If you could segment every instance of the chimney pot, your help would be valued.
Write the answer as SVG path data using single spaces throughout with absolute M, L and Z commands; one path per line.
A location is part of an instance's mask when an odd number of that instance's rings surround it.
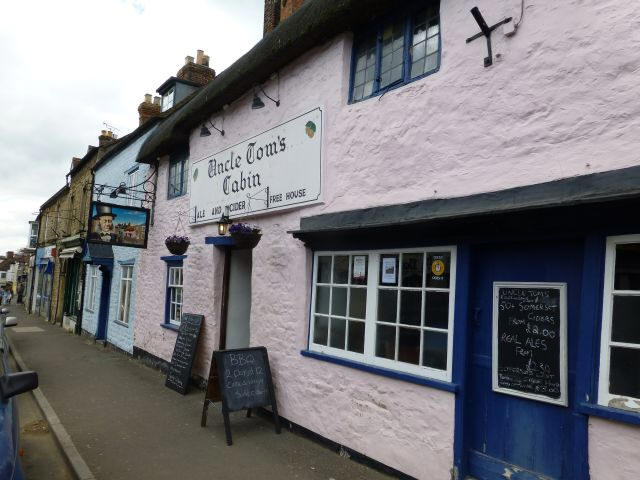
M 144 97 L 145 100 L 143 101 L 146 103 L 152 103 L 152 95 L 150 94 L 145 94 Z
M 209 67 L 209 63 L 210 57 L 208 55 L 203 55 L 202 60 L 202 65 Z
M 186 56 L 185 59 L 185 65 L 187 65 L 194 62 L 194 58 L 191 56 Z
M 204 53 L 204 51 L 199 49 L 197 50 L 196 63 L 201 65 L 203 64 L 202 61 Z
M 106 130 L 101 130 L 101 134 L 102 136 L 106 135 L 107 130 L 106 132 Z
M 161 106 L 161 97 L 159 96 L 154 96 L 153 100 L 153 104 L 156 105 Z

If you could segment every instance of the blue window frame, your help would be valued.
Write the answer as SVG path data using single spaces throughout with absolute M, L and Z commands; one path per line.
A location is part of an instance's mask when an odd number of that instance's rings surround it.
M 171 155 L 170 160 L 168 178 L 168 198 L 170 199 L 185 195 L 187 190 L 188 170 L 188 155 L 185 151 Z
M 186 255 L 179 256 L 169 256 L 160 258 L 167 263 L 167 271 L 165 289 L 165 313 L 163 326 L 175 329 L 180 325 L 183 306 L 183 261 Z
M 356 102 L 384 93 L 390 89 L 400 86 L 435 72 L 439 69 L 441 46 L 439 10 L 439 0 L 413 2 L 410 8 L 391 17 L 385 17 L 355 37 L 354 41 L 350 88 L 350 102 Z

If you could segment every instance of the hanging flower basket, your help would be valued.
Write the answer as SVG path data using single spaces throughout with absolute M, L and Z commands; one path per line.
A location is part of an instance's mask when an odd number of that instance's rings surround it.
M 189 238 L 185 236 L 171 235 L 165 239 L 165 244 L 170 253 L 174 255 L 183 255 L 187 250 L 190 244 Z
M 255 226 L 251 226 L 241 223 L 236 223 L 229 228 L 229 232 L 235 243 L 234 246 L 239 249 L 251 249 L 258 245 L 261 238 L 261 231 L 259 227 Z

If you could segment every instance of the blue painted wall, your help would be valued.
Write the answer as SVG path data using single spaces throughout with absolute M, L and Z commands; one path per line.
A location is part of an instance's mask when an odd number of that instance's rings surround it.
M 114 261 L 109 303 L 109 311 L 107 329 L 107 341 L 125 351 L 132 353 L 133 349 L 133 337 L 136 314 L 136 296 L 135 292 L 139 266 L 138 257 L 140 253 L 140 248 L 113 246 Z M 95 184 L 118 186 L 122 181 L 127 185 L 129 172 L 134 168 L 138 167 L 138 183 L 149 177 L 149 166 L 144 164 L 137 164 L 135 160 L 139 150 L 148 136 L 156 129 L 155 125 L 120 152 L 95 169 Z M 123 264 L 134 265 L 131 289 L 129 321 L 126 325 L 117 321 L 119 301 L 119 295 Z M 96 287 L 95 309 L 93 313 L 85 308 L 83 320 L 83 329 L 95 336 L 98 325 L 98 313 L 100 301 L 101 274 L 99 274 L 100 283 Z M 123 205 L 128 205 L 128 200 L 120 198 L 113 199 L 109 197 L 110 189 L 107 188 L 99 200 L 104 202 Z M 133 206 L 140 207 L 141 203 L 137 200 Z M 85 289 L 85 296 L 88 295 L 88 289 Z M 94 194 L 94 201 L 98 199 Z M 89 302 L 85 299 L 85 306 Z

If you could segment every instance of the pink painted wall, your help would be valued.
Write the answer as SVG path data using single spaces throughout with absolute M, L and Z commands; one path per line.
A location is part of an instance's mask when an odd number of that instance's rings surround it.
M 640 91 L 637 22 L 640 18 L 640 2 L 528 0 L 524 20 L 515 37 L 507 38 L 498 30 L 494 35 L 495 66 L 485 70 L 486 43 L 481 39 L 467 45 L 464 40 L 478 29 L 468 10 L 478 2 L 455 0 L 442 2 L 441 15 L 443 53 L 440 72 L 378 97 L 351 105 L 347 104 L 352 37 L 346 34 L 312 51 L 280 72 L 280 108 L 265 100 L 266 109 L 251 110 L 251 91 L 224 111 L 225 136 L 199 137 L 199 128 L 191 134 L 190 157 L 193 161 L 225 148 L 321 105 L 324 109 L 323 160 L 325 204 L 247 219 L 263 228 L 263 239 L 253 252 L 251 343 L 268 347 L 281 414 L 311 430 L 418 478 L 448 478 L 453 461 L 454 395 L 445 392 L 401 382 L 302 357 L 298 351 L 306 347 L 311 253 L 285 232 L 299 227 L 299 217 L 334 211 L 483 192 L 638 164 L 637 133 L 640 122 Z M 162 240 L 174 231 L 177 213 L 188 210 L 188 197 L 166 201 L 167 159 L 160 164 L 155 222 L 150 231 L 149 248 L 141 255 L 135 345 L 169 361 L 176 333 L 160 328 L 164 315 L 165 264 L 159 258 L 167 253 Z M 215 224 L 186 229 L 192 241 L 185 264 L 185 311 L 206 315 L 195 371 L 206 378 L 211 350 L 217 346 L 222 257 L 215 247 L 204 245 L 204 236 L 216 235 Z M 489 24 L 507 15 L 519 16 L 519 0 L 478 3 Z M 592 420 L 589 443 L 616 448 L 618 433 L 634 427 L 602 426 Z M 264 85 L 268 94 L 275 94 L 275 80 Z M 629 460 L 640 469 L 640 458 Z M 220 114 L 210 117 L 219 126 Z M 605 461 L 595 451 L 594 461 Z
M 640 463 L 638 459 L 638 449 L 640 445 L 640 428 L 634 426 L 597 418 L 591 417 L 589 421 L 589 457 L 591 480 L 623 480 L 638 478 Z

